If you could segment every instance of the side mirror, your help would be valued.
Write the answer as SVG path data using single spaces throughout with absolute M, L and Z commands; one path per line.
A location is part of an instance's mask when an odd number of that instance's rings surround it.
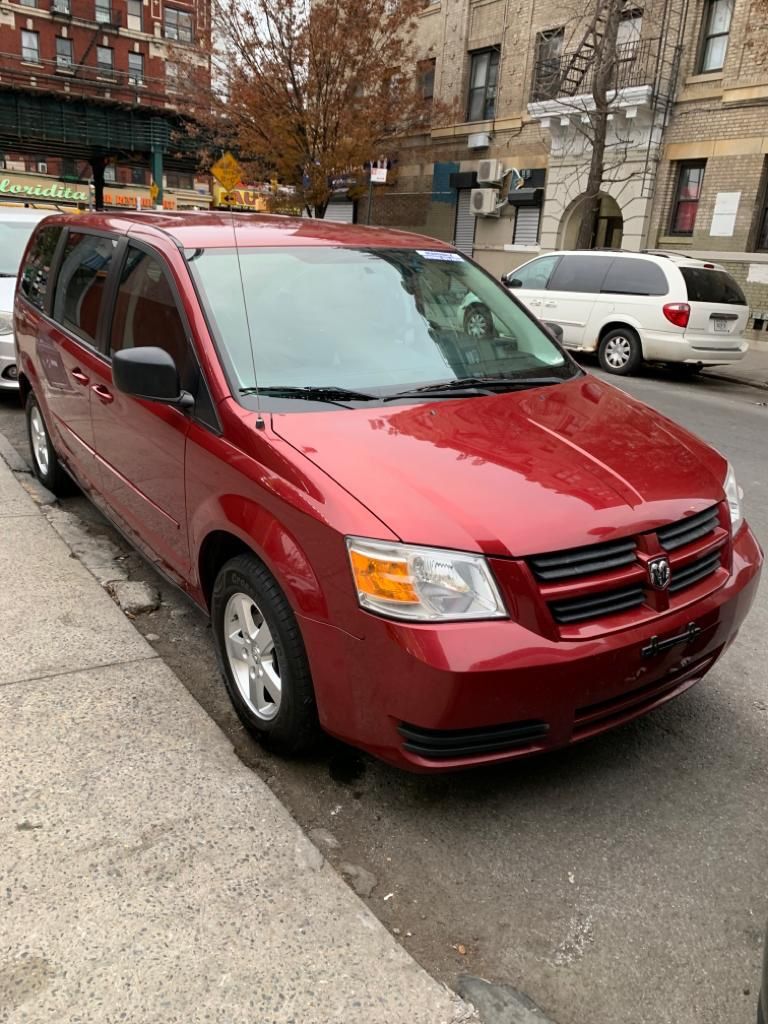
M 561 345 L 563 344 L 564 331 L 561 325 L 550 321 L 542 321 L 543 324 Z
M 518 288 L 523 286 L 523 283 L 520 279 L 509 274 L 506 277 L 504 281 L 505 285 L 509 288 Z
M 181 390 L 178 370 L 172 357 L 162 348 L 148 346 L 125 349 L 114 353 L 112 366 L 114 386 L 120 391 L 135 397 L 188 409 L 194 404 L 193 396 Z

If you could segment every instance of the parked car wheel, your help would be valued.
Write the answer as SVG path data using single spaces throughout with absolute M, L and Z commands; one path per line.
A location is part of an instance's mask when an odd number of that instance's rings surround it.
M 464 329 L 466 334 L 474 338 L 489 338 L 494 336 L 495 332 L 492 315 L 486 306 L 479 304 L 474 304 L 468 308 L 464 316 Z
M 631 328 L 616 328 L 606 333 L 601 340 L 598 350 L 598 354 L 601 367 L 607 372 L 620 375 L 629 375 L 635 372 L 642 361 L 642 349 L 639 337 Z
M 272 575 L 253 555 L 241 555 L 227 562 L 219 573 L 214 586 L 211 605 L 213 632 L 220 665 L 230 698 L 241 720 L 250 731 L 274 749 L 293 754 L 307 750 L 315 744 L 320 732 L 309 665 L 297 621 L 284 595 Z
M 27 430 L 33 469 L 36 476 L 45 487 L 58 497 L 70 495 L 74 489 L 74 483 L 60 462 L 52 442 L 38 402 L 33 392 L 30 392 L 26 404 L 26 412 Z

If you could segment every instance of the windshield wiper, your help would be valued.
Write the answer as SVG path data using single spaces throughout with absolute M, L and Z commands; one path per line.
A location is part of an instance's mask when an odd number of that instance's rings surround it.
M 406 397 L 433 396 L 449 396 L 454 393 L 465 392 L 469 394 L 490 395 L 496 393 L 496 389 L 509 390 L 514 390 L 532 387 L 553 385 L 563 383 L 565 379 L 557 377 L 516 377 L 512 378 L 490 377 L 469 377 L 426 385 L 388 396 L 382 401 L 390 401 Z
M 257 394 L 276 397 L 298 398 L 315 401 L 334 403 L 338 400 L 359 401 L 370 401 L 379 400 L 378 396 L 352 390 L 343 387 L 330 385 L 324 386 L 306 386 L 273 385 L 262 387 L 251 387 L 239 389 L 239 393 L 246 396 Z

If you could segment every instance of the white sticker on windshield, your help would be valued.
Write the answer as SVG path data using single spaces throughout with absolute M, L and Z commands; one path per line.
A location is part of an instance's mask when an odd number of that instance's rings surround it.
M 446 251 L 417 250 L 417 254 L 429 260 L 453 262 L 462 262 L 463 258 L 457 253 Z

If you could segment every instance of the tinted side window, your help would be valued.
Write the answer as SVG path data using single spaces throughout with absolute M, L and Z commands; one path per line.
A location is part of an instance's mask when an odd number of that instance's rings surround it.
M 110 353 L 142 346 L 160 347 L 171 355 L 179 371 L 182 387 L 190 389 L 190 381 L 195 375 L 185 327 L 176 303 L 174 294 L 160 258 L 140 249 L 129 246 L 120 276 L 110 335 Z
M 531 262 L 526 266 L 515 269 L 508 275 L 511 287 L 519 287 L 533 289 L 545 289 L 554 268 L 560 258 L 559 256 L 546 256 Z
M 651 296 L 656 295 L 664 295 L 668 293 L 668 283 L 665 275 L 659 266 L 647 260 L 627 258 L 613 260 L 600 290 L 604 293 Z
M 680 267 L 681 271 L 687 287 L 689 301 L 746 305 L 746 299 L 739 285 L 730 275 L 723 271 L 691 267 Z
M 56 285 L 53 315 L 55 320 L 91 344 L 95 344 L 105 285 L 118 241 L 110 238 L 70 230 L 66 241 Z
M 33 305 L 42 310 L 45 304 L 52 261 L 63 229 L 59 227 L 51 227 L 40 230 L 36 236 L 21 274 L 19 286 L 22 293 Z
M 613 260 L 611 256 L 589 255 L 582 256 L 564 256 L 558 265 L 549 283 L 549 290 L 590 293 L 600 293 L 603 281 Z

